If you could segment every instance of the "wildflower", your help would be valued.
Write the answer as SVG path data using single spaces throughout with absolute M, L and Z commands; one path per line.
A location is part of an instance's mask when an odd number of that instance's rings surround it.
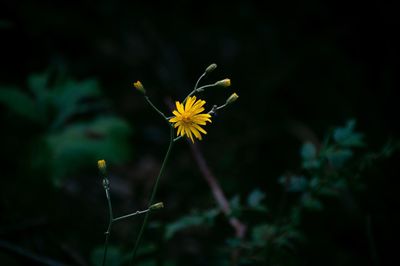
M 133 83 L 134 87 L 139 91 L 144 94 L 147 92 L 145 91 L 144 87 L 140 81 L 137 81 Z
M 231 80 L 227 78 L 216 82 L 215 84 L 216 86 L 229 87 L 231 84 Z
M 195 96 L 188 98 L 185 104 L 181 104 L 178 100 L 176 103 L 176 110 L 172 111 L 175 116 L 170 119 L 169 122 L 174 123 L 174 127 L 177 128 L 178 126 L 177 135 L 185 136 L 189 137 L 194 143 L 193 134 L 197 139 L 202 140 L 201 133 L 206 134 L 208 133 L 199 125 L 206 125 L 206 121 L 211 123 L 211 115 L 206 113 L 201 113 L 205 110 L 203 106 L 206 102 L 203 100 L 196 100 Z

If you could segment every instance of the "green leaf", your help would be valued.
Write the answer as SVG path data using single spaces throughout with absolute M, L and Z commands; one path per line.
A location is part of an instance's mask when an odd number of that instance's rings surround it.
M 317 199 L 313 197 L 308 193 L 306 193 L 302 195 L 301 200 L 302 205 L 306 208 L 312 210 L 318 211 L 323 209 L 323 206 L 321 202 Z
M 128 124 L 120 118 L 112 117 L 101 117 L 93 121 L 78 123 L 69 125 L 63 130 L 52 134 L 47 137 L 47 142 L 52 152 L 52 163 L 54 176 L 52 177 L 57 185 L 65 175 L 71 174 L 82 166 L 91 165 L 101 158 L 105 159 L 109 162 L 115 164 L 122 163 L 130 156 L 129 138 L 131 130 Z
M 364 145 L 363 139 L 362 141 L 363 135 L 359 133 L 354 132 L 354 129 L 356 122 L 354 119 L 348 121 L 345 127 L 340 127 L 334 130 L 333 135 L 335 142 L 344 147 L 360 147 L 364 146 Z
M 309 142 L 305 142 L 302 147 L 300 152 L 303 162 L 302 161 L 303 168 L 308 169 L 312 169 L 317 168 L 320 166 L 320 162 L 317 159 L 317 152 L 316 148 L 313 143 Z
M 308 180 L 303 176 L 299 176 L 294 175 L 290 176 L 282 176 L 278 178 L 278 182 L 284 186 L 287 191 L 292 192 L 299 192 L 303 191 L 307 188 L 308 184 Z
M 353 152 L 349 149 L 332 149 L 334 148 L 326 150 L 325 155 L 331 164 L 334 168 L 342 168 L 345 163 L 350 159 L 352 158 L 353 154 Z
M 164 237 L 167 240 L 171 238 L 178 232 L 185 229 L 196 226 L 205 225 L 210 225 L 213 223 L 214 219 L 220 212 L 218 209 L 212 209 L 206 211 L 202 213 L 194 213 L 190 215 L 186 216 L 184 216 L 174 222 L 167 225 Z
M 0 103 L 6 106 L 10 110 L 20 116 L 28 119 L 32 121 L 37 122 L 39 119 L 37 112 L 36 106 L 33 100 L 27 95 L 16 88 L 0 88 Z
M 260 207 L 261 203 L 261 202 L 265 197 L 265 193 L 258 189 L 254 189 L 249 195 L 247 199 L 247 205 L 250 207 L 255 208 Z
M 66 81 L 61 84 L 59 84 L 54 88 L 52 98 L 53 96 L 53 101 L 55 105 L 59 110 L 63 110 L 71 108 L 79 103 L 84 99 L 96 97 L 100 95 L 99 85 L 96 79 L 91 79 L 85 80 L 79 82 L 71 79 Z
M 253 241 L 255 245 L 262 246 L 264 246 L 268 240 L 269 240 L 274 236 L 276 235 L 277 231 L 277 227 L 269 224 L 262 224 L 254 227 L 252 230 L 251 237 L 252 235 L 252 241 Z

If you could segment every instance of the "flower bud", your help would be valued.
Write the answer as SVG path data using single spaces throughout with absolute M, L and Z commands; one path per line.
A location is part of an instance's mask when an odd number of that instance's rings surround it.
M 214 63 L 210 65 L 206 68 L 205 73 L 209 74 L 210 73 L 216 69 L 217 67 L 218 66 Z
M 230 104 L 236 101 L 239 97 L 236 93 L 234 93 L 227 99 L 226 104 Z
M 100 172 L 104 175 L 106 174 L 106 161 L 104 160 L 98 160 L 98 168 Z
M 231 83 L 230 79 L 227 78 L 216 82 L 215 85 L 217 86 L 228 87 L 232 84 Z
M 159 209 L 164 208 L 164 206 L 163 202 L 159 202 L 157 203 L 156 203 L 150 206 L 149 209 L 151 211 Z
M 145 91 L 144 87 L 140 81 L 137 81 L 133 83 L 133 86 L 139 91 L 144 94 L 147 92 Z

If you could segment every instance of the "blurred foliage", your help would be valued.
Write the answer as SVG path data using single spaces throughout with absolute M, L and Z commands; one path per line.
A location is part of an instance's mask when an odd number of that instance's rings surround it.
M 363 134 L 355 131 L 356 122 L 353 118 L 343 127 L 334 128 L 319 148 L 311 142 L 305 142 L 300 149 L 301 167 L 300 175 L 293 174 L 280 176 L 277 181 L 284 187 L 284 193 L 292 193 L 296 195 L 290 203 L 282 204 L 275 214 L 266 219 L 261 216 L 252 216 L 250 212 L 257 212 L 261 214 L 270 214 L 268 201 L 265 193 L 258 188 L 254 189 L 248 196 L 246 204 L 242 204 L 239 194 L 235 196 L 229 201 L 232 209 L 231 216 L 239 218 L 248 225 L 248 237 L 244 239 L 232 238 L 227 238 L 226 243 L 232 250 L 240 249 L 242 253 L 240 265 L 263 265 L 267 262 L 273 265 L 285 264 L 296 265 L 294 253 L 300 245 L 304 244 L 307 240 L 306 234 L 302 230 L 302 221 L 303 213 L 308 211 L 319 212 L 325 211 L 324 202 L 329 196 L 339 199 L 350 193 L 354 193 L 365 188 L 365 181 L 360 180 L 362 172 L 367 167 L 375 163 L 377 159 L 385 159 L 392 155 L 399 147 L 399 143 L 389 143 L 383 147 L 381 151 L 377 153 L 365 152 L 358 152 L 355 150 L 367 146 L 363 141 Z M 217 209 L 211 209 L 188 215 L 166 225 L 165 236 L 167 240 L 180 231 L 193 227 L 212 227 L 216 218 L 222 213 Z M 223 262 L 219 259 L 218 263 L 229 265 L 229 260 Z M 370 160 L 371 156 L 375 158 L 374 162 Z M 216 261 L 209 264 L 217 265 Z
M 40 74 L 34 74 L 28 77 L 28 92 L 24 92 L 20 89 L 15 87 L 0 87 L 0 103 L 7 107 L 9 111 L 17 115 L 19 120 L 38 124 L 42 131 L 32 152 L 31 162 L 34 168 L 49 169 L 54 183 L 58 184 L 65 176 L 73 174 L 83 167 L 86 167 L 101 158 L 106 158 L 111 162 L 120 163 L 126 160 L 129 156 L 131 149 L 127 143 L 132 128 L 122 119 L 114 115 L 104 116 L 100 111 L 107 107 L 107 102 L 102 98 L 98 82 L 93 79 L 76 81 L 63 75 L 51 75 L 50 71 Z
M 0 265 L 34 265 L 33 260 L 25 255 L 33 253 L 69 265 L 97 265 L 102 252 L 103 234 L 107 222 L 106 203 L 96 167 L 97 159 L 107 159 L 110 170 L 111 194 L 116 214 L 144 208 L 167 141 L 165 124 L 130 87 L 133 81 L 142 80 L 151 98 L 166 114 L 169 109 L 165 102 L 181 98 L 191 88 L 201 69 L 214 62 L 221 66 L 209 78 L 222 75 L 232 80 L 232 87 L 240 96 L 239 101 L 227 112 L 220 112 L 199 145 L 210 167 L 230 200 L 231 212 L 228 218 L 217 209 L 210 192 L 185 145 L 175 145 L 172 157 L 161 180 L 157 200 L 165 202 L 165 209 L 151 216 L 152 224 L 144 234 L 138 265 L 242 265 L 400 265 L 396 245 L 390 244 L 399 236 L 398 153 L 398 36 L 399 16 L 395 4 L 387 1 L 356 3 L 332 1 L 303 1 L 299 3 L 242 1 L 226 2 L 198 2 L 184 1 L 155 3 L 140 1 L 39 1 L 23 0 L 0 2 L 0 56 L 3 68 L 0 72 L 1 173 L 0 212 L 0 240 L 17 249 L 0 248 Z M 140 218 L 114 226 L 109 265 L 124 265 L 131 250 Z M 248 225 L 244 239 L 236 238 L 228 220 L 233 216 Z M 228 93 L 218 89 L 211 93 L 203 92 L 209 108 Z

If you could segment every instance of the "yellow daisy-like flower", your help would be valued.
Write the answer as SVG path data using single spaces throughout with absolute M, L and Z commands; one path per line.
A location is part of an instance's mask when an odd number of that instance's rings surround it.
M 206 134 L 208 133 L 199 125 L 206 125 L 206 121 L 211 123 L 211 114 L 201 113 L 205 110 L 203 106 L 206 102 L 203 100 L 196 100 L 195 96 L 188 98 L 185 104 L 186 105 L 182 104 L 178 101 L 176 101 L 176 110 L 172 111 L 175 116 L 170 119 L 169 118 L 169 122 L 174 123 L 174 127 L 177 128 L 178 126 L 177 135 L 180 136 L 188 136 L 194 143 L 193 134 L 197 139 L 202 140 L 201 133 Z

